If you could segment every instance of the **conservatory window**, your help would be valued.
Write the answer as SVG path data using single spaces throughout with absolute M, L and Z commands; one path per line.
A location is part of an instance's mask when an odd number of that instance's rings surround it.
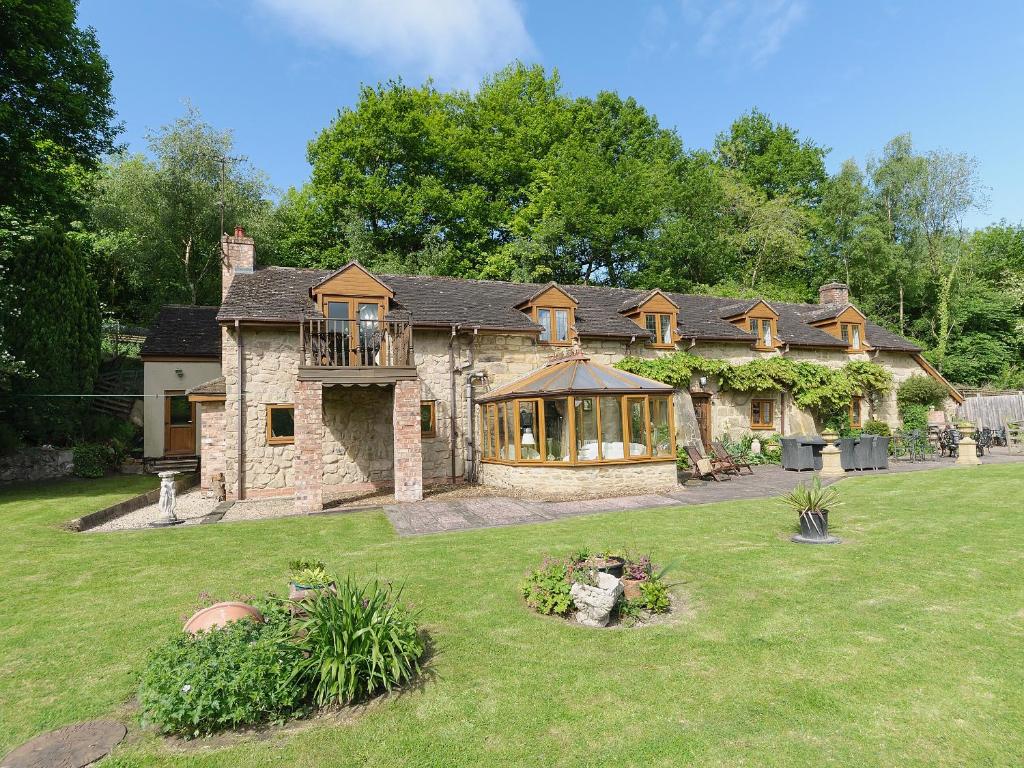
M 650 419 L 650 436 L 653 455 L 657 457 L 669 457 L 673 455 L 673 442 L 671 430 L 670 406 L 668 397 L 651 397 L 649 401 Z
M 536 461 L 541 459 L 538 413 L 538 400 L 519 400 L 518 405 L 518 437 L 520 449 L 520 459 L 524 461 Z
M 566 462 L 570 460 L 570 441 L 569 434 L 568 401 L 564 399 L 543 401 L 544 423 L 545 461 Z
M 625 459 L 623 435 L 623 424 L 620 397 L 615 396 L 600 397 L 601 445 L 601 458 L 605 460 Z
M 590 397 L 575 398 L 575 423 L 577 460 L 582 461 L 596 461 L 600 459 L 598 443 L 598 424 L 597 399 Z
M 629 433 L 629 453 L 631 457 L 645 456 L 649 454 L 647 442 L 647 430 L 646 399 L 642 397 L 626 397 Z

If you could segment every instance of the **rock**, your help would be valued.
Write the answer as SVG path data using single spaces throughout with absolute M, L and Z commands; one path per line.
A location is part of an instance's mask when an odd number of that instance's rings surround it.
M 40 735 L 10 753 L 0 761 L 1 768 L 81 768 L 92 764 L 106 756 L 126 735 L 126 727 L 121 723 L 109 720 L 98 720 L 72 725 Z
M 606 627 L 612 611 L 623 593 L 623 587 L 620 580 L 609 574 L 599 571 L 597 585 L 593 586 L 577 583 L 573 584 L 570 592 L 577 610 L 574 617 L 578 622 L 587 626 L 600 627 Z

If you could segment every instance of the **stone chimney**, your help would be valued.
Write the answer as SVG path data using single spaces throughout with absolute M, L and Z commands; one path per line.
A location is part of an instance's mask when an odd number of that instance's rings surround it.
M 235 228 L 234 236 L 223 234 L 221 239 L 222 251 L 222 300 L 226 296 L 235 274 L 251 274 L 254 270 L 255 253 L 254 240 L 247 236 L 243 228 L 239 226 Z
M 849 289 L 848 285 L 837 282 L 830 282 L 819 287 L 819 303 L 822 305 L 836 305 L 849 303 Z

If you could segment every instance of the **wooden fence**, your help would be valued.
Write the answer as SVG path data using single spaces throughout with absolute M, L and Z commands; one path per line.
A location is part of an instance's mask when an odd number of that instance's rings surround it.
M 964 402 L 957 408 L 957 419 L 966 420 L 980 427 L 1001 428 L 1007 422 L 1015 422 L 1024 421 L 1024 393 L 1014 394 L 982 395 L 976 395 L 965 398 Z

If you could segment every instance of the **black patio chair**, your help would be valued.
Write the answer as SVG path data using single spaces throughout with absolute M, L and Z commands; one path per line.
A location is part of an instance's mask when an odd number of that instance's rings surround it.
M 857 441 L 855 447 L 855 460 L 859 470 L 875 469 L 874 462 L 874 435 L 861 435 Z
M 841 455 L 841 465 L 843 470 L 848 471 L 852 471 L 861 469 L 857 462 L 856 451 L 856 446 L 858 438 L 852 437 L 846 437 L 840 438 L 838 442 Z
M 892 438 L 888 436 L 875 436 L 873 451 L 873 457 L 875 469 L 888 469 L 889 447 Z
M 815 470 L 815 463 L 814 446 L 800 441 L 797 437 L 785 437 L 780 439 L 784 469 L 794 471 Z

